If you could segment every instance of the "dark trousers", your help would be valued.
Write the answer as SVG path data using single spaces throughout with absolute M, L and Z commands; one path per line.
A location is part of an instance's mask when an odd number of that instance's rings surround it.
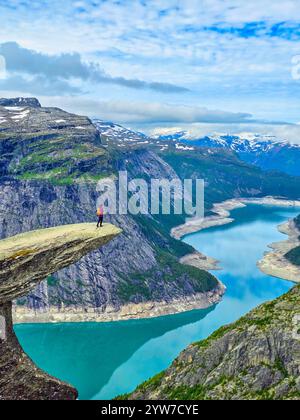
M 101 228 L 102 227 L 103 221 L 103 216 L 99 216 L 98 219 L 97 227 L 99 227 L 99 224 Z

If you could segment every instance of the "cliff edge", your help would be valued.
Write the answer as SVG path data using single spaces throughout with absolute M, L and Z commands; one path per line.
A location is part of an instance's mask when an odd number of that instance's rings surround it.
M 36 367 L 23 351 L 13 331 L 12 314 L 12 299 L 25 295 L 49 275 L 75 262 L 88 253 L 104 245 L 118 235 L 122 231 L 111 224 L 105 224 L 102 229 L 96 229 L 95 224 L 84 224 L 68 225 L 28 232 L 0 241 L 0 400 L 73 399 L 77 399 L 77 391 L 72 387 L 48 375 Z

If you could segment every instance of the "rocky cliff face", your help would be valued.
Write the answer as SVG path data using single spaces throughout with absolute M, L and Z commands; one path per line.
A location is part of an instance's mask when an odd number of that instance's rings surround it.
M 272 302 L 264 304 L 233 324 L 222 328 L 206 340 L 192 345 L 185 350 L 174 362 L 170 368 L 142 385 L 132 395 L 121 398 L 137 399 L 149 399 L 218 400 L 279 399 L 300 400 L 300 337 L 299 333 L 300 317 L 300 287 L 298 286 L 287 294 Z
M 12 314 L 12 300 L 27 293 L 39 282 L 52 273 L 78 260 L 87 253 L 98 248 L 111 240 L 120 233 L 119 229 L 111 225 L 106 225 L 101 229 L 96 230 L 94 224 L 80 224 L 78 225 L 69 225 L 29 232 L 0 241 L 0 400 L 72 399 L 76 399 L 78 393 L 74 388 L 51 377 L 36 367 L 23 351 L 13 331 Z
M 94 126 L 88 118 L 68 113 L 56 108 L 43 108 L 30 99 L 1 101 L 4 106 L 0 106 L 0 238 L 33 229 L 70 223 L 95 222 L 96 184 L 99 179 L 116 175 L 119 170 L 127 170 L 130 178 L 142 178 L 148 181 L 152 178 L 204 178 L 206 182 L 206 209 L 210 210 L 214 202 L 220 202 L 231 197 L 281 194 L 288 198 L 297 198 L 299 194 L 299 180 L 283 175 L 266 175 L 259 169 L 241 162 L 231 151 L 203 149 L 196 151 L 177 150 L 174 145 L 164 150 L 164 145 L 142 135 L 113 124 L 97 121 Z M 149 217 L 128 215 L 105 218 L 122 228 L 123 232 L 113 246 L 109 245 L 51 277 L 26 298 L 18 301 L 19 313 L 26 312 L 25 307 L 33 310 L 32 317 L 36 310 L 61 312 L 67 308 L 79 312 L 94 309 L 100 314 L 120 314 L 127 304 L 140 305 L 137 316 L 143 316 L 143 305 L 158 306 L 169 305 L 168 313 L 193 308 L 198 302 L 202 308 L 206 299 L 207 305 L 218 302 L 223 291 L 213 276 L 196 268 L 179 265 L 180 258 L 194 252 L 193 248 L 170 237 L 170 229 L 185 222 L 182 216 Z M 206 296 L 211 292 L 216 297 Z
M 24 98 L 20 97 L 22 98 L 0 98 L 0 106 L 5 107 L 27 107 L 40 108 L 41 106 L 40 102 L 35 98 Z
M 88 118 L 74 115 L 55 108 L 44 108 L 25 105 L 23 106 L 0 106 L 0 176 L 12 176 L 19 179 L 29 179 L 48 180 L 55 183 L 64 184 L 75 178 L 79 178 L 85 175 L 93 178 L 97 173 L 103 175 L 110 172 L 111 167 L 108 162 L 108 156 L 101 144 L 98 132 Z
M 121 149 L 110 145 L 102 142 L 102 135 L 87 118 L 73 115 L 54 108 L 10 107 L 0 107 L 0 147 L 1 151 L 0 204 L 0 238 L 34 229 L 70 223 L 95 222 L 96 198 L 96 183 L 100 178 L 113 175 L 120 170 L 128 170 L 129 177 L 158 178 L 173 178 L 177 175 L 156 153 L 139 145 L 129 146 Z M 26 307 L 30 309 L 48 311 L 50 307 L 59 312 L 67 308 L 83 312 L 94 308 L 98 313 L 117 312 L 128 303 L 137 304 L 151 302 L 169 304 L 179 301 L 181 310 L 186 299 L 199 300 L 199 294 L 215 290 L 216 299 L 207 299 L 207 307 L 219 300 L 222 292 L 215 278 L 206 272 L 179 264 L 178 258 L 193 251 L 191 247 L 174 240 L 169 235 L 168 229 L 150 217 L 115 216 L 105 218 L 123 229 L 123 233 L 114 243 L 94 252 L 76 264 L 69 267 L 50 277 L 29 296 L 18 301 L 20 312 Z M 176 304 L 171 310 L 176 312 Z
M 241 135 L 216 135 L 209 137 L 198 138 L 187 131 L 182 131 L 168 135 L 157 136 L 158 140 L 173 142 L 179 145 L 184 145 L 190 147 L 216 148 L 234 151 L 242 160 L 260 167 L 264 170 L 269 171 L 277 170 L 291 175 L 300 176 L 299 160 L 300 156 L 300 146 L 297 144 L 293 144 L 272 136 L 248 133 L 244 133 Z

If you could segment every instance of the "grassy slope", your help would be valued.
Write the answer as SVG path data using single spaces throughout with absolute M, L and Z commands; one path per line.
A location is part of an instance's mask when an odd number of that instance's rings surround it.
M 0 158 L 3 164 L 1 174 L 12 176 L 18 179 L 47 181 L 59 185 L 68 185 L 74 182 L 93 182 L 104 176 L 110 175 L 112 171 L 109 152 L 102 146 L 96 129 L 87 118 L 66 113 L 57 109 L 38 108 L 30 110 L 28 122 L 21 120 L 17 124 L 11 121 L 7 122 L 5 127 L 1 125 L 0 140 Z

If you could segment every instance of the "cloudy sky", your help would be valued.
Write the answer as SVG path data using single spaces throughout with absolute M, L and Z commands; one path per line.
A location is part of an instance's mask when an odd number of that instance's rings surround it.
M 193 125 L 201 130 L 244 131 L 256 131 L 273 132 L 287 139 L 300 142 L 300 95 L 300 0 L 154 0 L 86 0 L 80 1 L 62 0 L 0 0 L 0 96 L 36 95 L 44 105 L 63 107 L 68 110 L 115 121 L 133 127 L 144 127 L 146 131 L 156 126 L 168 127 Z

